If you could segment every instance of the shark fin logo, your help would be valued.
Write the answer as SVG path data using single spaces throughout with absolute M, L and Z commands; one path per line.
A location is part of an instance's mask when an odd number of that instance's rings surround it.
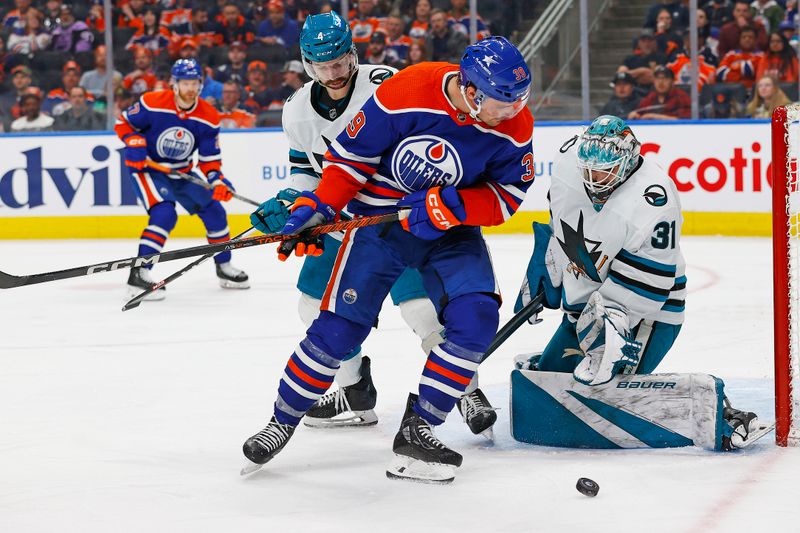
M 557 239 L 562 249 L 571 262 L 566 271 L 573 274 L 576 279 L 582 275 L 598 283 L 602 283 L 598 271 L 607 260 L 608 256 L 603 254 L 600 248 L 601 242 L 587 239 L 584 234 L 584 216 L 581 210 L 576 228 L 574 229 L 561 219 L 561 225 L 563 240 Z

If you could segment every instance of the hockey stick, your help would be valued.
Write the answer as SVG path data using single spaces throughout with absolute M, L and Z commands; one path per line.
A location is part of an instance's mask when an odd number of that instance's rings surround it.
M 485 352 L 481 361 L 481 365 L 495 351 L 518 329 L 531 317 L 539 312 L 543 309 L 542 302 L 545 294 L 540 292 L 527 304 L 508 321 L 497 333 Z
M 186 258 L 278 242 L 291 239 L 301 239 L 338 231 L 342 231 L 385 223 L 395 222 L 407 216 L 408 209 L 396 212 L 353 219 L 315 226 L 296 235 L 284 235 L 276 233 L 250 237 L 219 243 L 203 245 L 159 253 L 116 260 L 44 273 L 19 276 L 13 275 L 0 271 L 0 289 L 7 289 L 89 275 L 93 274 L 149 265 Z
M 161 173 L 173 175 L 202 187 L 211 191 L 212 186 L 206 181 L 196 176 L 176 170 L 148 159 L 147 164 L 148 167 Z M 255 206 L 260 206 L 260 203 L 245 197 L 231 190 L 233 198 Z
M 154 284 L 137 295 L 126 303 L 122 308 L 122 312 L 138 307 L 145 298 L 150 294 L 163 287 L 182 276 L 197 266 L 216 255 L 215 253 L 210 253 L 204 255 L 166 278 Z M 252 226 L 250 228 L 232 238 L 231 242 L 241 238 L 254 229 Z

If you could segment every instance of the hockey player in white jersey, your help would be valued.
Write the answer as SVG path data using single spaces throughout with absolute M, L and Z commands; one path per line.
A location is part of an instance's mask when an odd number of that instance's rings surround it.
M 291 170 L 289 187 L 261 205 L 251 217 L 252 224 L 263 233 L 274 233 L 282 229 L 289 215 L 289 207 L 302 191 L 315 191 L 321 179 L 323 158 L 331 141 L 342 131 L 382 82 L 398 71 L 390 67 L 381 65 L 359 65 L 349 26 L 336 12 L 308 16 L 300 34 L 300 46 L 306 73 L 313 79 L 290 96 L 283 109 L 283 127 L 289 141 Z M 374 410 L 377 394 L 370 375 L 370 359 L 363 355 L 359 346 L 343 362 L 336 376 L 337 389 L 323 396 L 305 415 L 304 424 L 314 427 L 360 426 L 375 424 L 378 420 Z M 415 269 L 407 269 L 392 288 L 391 296 L 406 322 L 422 340 L 423 350 L 428 351 L 441 340 L 442 326 L 423 286 L 421 277 Z M 302 320 L 309 326 L 318 315 L 320 304 L 334 264 L 342 234 L 323 236 L 324 248 L 306 257 L 297 285 L 301 293 L 299 312 Z M 496 414 L 483 393 L 478 387 L 476 375 L 458 406 L 465 421 L 473 433 L 491 436 L 491 427 L 496 420 Z M 279 258 L 283 260 L 287 257 L 279 248 Z
M 685 262 L 680 247 L 682 216 L 680 202 L 672 179 L 652 160 L 640 156 L 640 143 L 623 119 L 602 115 L 581 135 L 572 137 L 561 146 L 553 170 L 549 195 L 551 218 L 550 225 L 534 223 L 534 249 L 517 303 L 517 311 L 539 293 L 544 293 L 544 307 L 564 310 L 563 321 L 542 353 L 519 360 L 518 369 L 541 371 L 512 379 L 512 431 L 519 440 L 561 446 L 604 447 L 625 446 L 624 439 L 610 430 L 606 436 L 598 425 L 608 426 L 615 408 L 593 402 L 603 400 L 606 390 L 626 388 L 629 382 L 610 384 L 619 374 L 652 374 L 672 346 L 683 324 L 686 292 Z M 693 426 L 694 438 L 711 448 L 728 449 L 742 445 L 759 424 L 755 414 L 732 409 L 722 394 L 722 382 L 709 375 L 705 389 L 709 390 L 708 415 Z M 532 426 L 540 423 L 528 418 L 529 410 L 543 411 L 537 400 L 541 391 L 558 397 L 565 387 L 570 391 L 561 404 L 576 417 L 567 416 L 561 425 L 561 436 Z M 692 444 L 691 439 L 681 439 L 677 432 L 668 432 L 656 412 L 652 426 L 641 420 L 616 424 L 640 443 L 679 445 Z M 697 378 L 682 380 L 678 374 L 654 388 L 659 389 L 685 386 L 695 391 L 702 389 Z M 633 392 L 622 402 L 652 404 L 652 388 L 636 382 L 649 396 L 642 399 Z M 548 379 L 546 372 L 572 373 L 575 381 L 554 375 Z

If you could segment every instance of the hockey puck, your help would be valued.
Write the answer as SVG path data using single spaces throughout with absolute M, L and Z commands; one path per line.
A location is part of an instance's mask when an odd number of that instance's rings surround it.
M 593 497 L 597 495 L 599 491 L 599 485 L 594 481 L 588 478 L 579 478 L 576 485 L 576 489 L 581 493 L 589 497 Z

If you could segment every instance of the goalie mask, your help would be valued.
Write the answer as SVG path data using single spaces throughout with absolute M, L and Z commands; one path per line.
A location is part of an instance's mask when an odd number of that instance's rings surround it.
M 625 121 L 615 116 L 603 115 L 594 120 L 585 132 L 580 136 L 577 154 L 578 158 L 578 165 L 581 170 L 585 188 L 598 211 L 607 200 L 611 193 L 631 175 L 639 163 L 641 145 Z

